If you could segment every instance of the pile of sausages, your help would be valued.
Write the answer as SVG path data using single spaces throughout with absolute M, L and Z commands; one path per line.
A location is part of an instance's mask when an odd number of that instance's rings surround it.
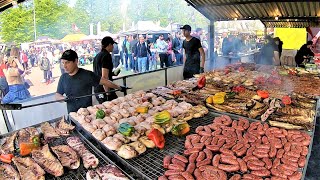
M 306 157 L 311 138 L 308 134 L 302 131 L 294 130 L 287 130 L 275 127 L 269 127 L 268 123 L 254 122 L 250 123 L 248 120 L 241 118 L 238 120 L 232 120 L 229 116 L 223 115 L 214 119 L 212 124 L 196 127 L 195 134 L 187 135 L 185 143 L 185 150 L 183 155 L 165 156 L 163 162 L 163 166 L 166 170 L 163 176 L 158 177 L 159 180 L 173 179 L 176 180 L 210 179 L 224 180 L 229 179 L 233 180 L 248 179 L 260 180 L 265 179 L 270 180 L 300 180 L 302 176 L 301 169 L 306 165 Z

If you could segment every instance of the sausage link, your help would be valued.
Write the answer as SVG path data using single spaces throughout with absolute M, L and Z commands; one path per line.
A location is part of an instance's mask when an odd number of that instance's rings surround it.
M 270 144 L 270 143 L 267 137 L 265 136 L 263 136 L 262 139 L 262 143 L 265 144 Z
M 247 164 L 248 169 L 253 170 L 268 170 L 263 166 L 258 166 L 249 162 Z
M 220 148 L 219 146 L 215 145 L 207 145 L 206 148 L 214 152 L 219 152 Z
M 240 166 L 238 165 L 231 165 L 219 164 L 218 167 L 220 169 L 227 172 L 234 172 L 240 170 Z
M 252 156 L 253 154 L 254 149 L 255 151 L 255 146 L 253 146 L 249 148 L 246 153 L 246 156 Z
M 221 147 L 225 144 L 226 140 L 224 139 L 222 139 L 220 138 L 217 144 L 217 146 Z
M 179 175 L 183 172 L 175 170 L 174 170 L 169 170 L 165 171 L 165 174 L 164 175 L 166 176 Z
M 269 149 L 257 148 L 253 151 L 264 153 L 269 153 L 270 150 Z
M 201 136 L 209 136 L 210 138 L 211 135 L 212 134 L 206 131 L 200 131 L 197 133 Z
M 268 153 L 264 153 L 253 151 L 253 155 L 259 158 L 269 157 Z
M 244 155 L 247 151 L 247 147 L 245 146 L 236 151 L 236 155 L 239 157 Z
M 271 169 L 271 173 L 274 177 L 275 176 L 287 179 L 287 176 L 286 175 L 282 173 L 283 172 L 275 168 L 273 168 Z
M 271 158 L 274 158 L 276 156 L 277 152 L 277 151 L 276 147 L 273 146 L 272 145 L 269 153 L 269 157 Z
M 186 163 L 183 162 L 177 159 L 174 158 L 171 160 L 172 164 L 175 164 L 180 166 L 184 168 L 186 167 Z
M 281 142 L 284 147 L 285 143 L 289 142 L 288 141 L 287 138 L 281 138 Z
M 221 159 L 221 156 L 218 154 L 217 154 L 213 157 L 212 164 L 214 167 L 218 167 L 220 159 Z
M 217 129 L 213 132 L 212 133 L 211 132 L 212 136 L 216 136 L 221 134 L 222 133 L 222 129 L 219 128 Z
M 181 175 L 187 180 L 194 180 L 194 178 L 191 173 L 190 173 L 186 171 L 187 172 L 183 172 Z
M 246 163 L 250 163 L 253 164 L 257 166 L 261 166 L 261 167 L 265 166 L 265 162 L 264 162 L 260 160 L 250 160 Z
M 242 175 L 236 174 L 232 176 L 229 180 L 241 180 L 241 176 Z
M 211 134 L 211 130 L 209 126 L 204 126 L 204 130 L 209 133 Z
M 297 162 L 293 162 L 292 160 L 282 157 L 284 158 L 281 158 L 281 162 L 284 164 L 293 165 L 294 167 L 298 167 L 298 163 Z
M 198 135 L 199 132 L 204 130 L 204 127 L 202 126 L 198 126 L 195 130 L 195 131 Z
M 189 155 L 194 153 L 198 153 L 200 150 L 195 148 L 191 148 L 184 151 L 184 153 L 185 155 Z
M 192 174 L 194 171 L 196 167 L 195 163 L 189 163 L 186 169 L 186 171 Z
M 239 164 L 237 160 L 230 157 L 221 157 L 220 162 L 222 163 L 234 165 L 238 165 Z
M 229 149 L 233 147 L 236 143 L 237 142 L 233 141 L 232 142 L 224 144 L 222 147 L 226 149 Z
M 277 176 L 273 176 L 272 175 L 271 180 L 287 180 L 287 178 L 282 178 Z
M 200 150 L 200 152 L 203 148 L 205 144 L 203 143 L 195 143 L 194 145 L 193 143 L 193 148 L 196 149 Z M 205 136 L 204 135 L 204 137 L 205 137 Z
M 203 143 L 206 145 L 210 145 L 212 141 L 212 137 L 208 137 L 208 139 Z M 204 135 L 204 137 L 205 137 L 205 136 Z
M 238 164 L 239 162 L 240 170 L 240 171 L 244 173 L 247 172 L 248 168 L 247 170 L 247 166 L 245 162 L 243 162 L 245 161 L 240 158 L 237 158 Z
M 267 158 L 263 158 L 262 160 L 265 164 L 265 166 L 269 171 L 272 167 L 272 163 L 271 159 Z
M 297 163 L 298 161 L 300 159 L 292 156 L 290 156 L 286 154 L 284 154 L 282 158 L 286 159 L 294 163 Z
M 301 155 L 304 156 L 306 156 L 307 155 L 309 150 L 308 147 L 304 146 L 303 145 Z
M 282 166 L 284 169 L 295 172 L 295 170 L 296 172 L 298 168 L 297 164 L 292 163 L 290 164 L 282 164 L 278 166 Z
M 300 154 L 292 152 L 293 151 L 290 151 L 285 153 L 286 154 L 293 157 L 299 158 L 300 156 Z
M 255 171 L 251 171 L 251 174 L 261 177 L 270 176 L 270 171 L 268 170 L 253 170 Z
M 185 148 L 188 149 L 193 147 L 190 140 L 188 139 L 186 139 L 185 142 Z
M 285 149 L 279 149 L 277 153 L 276 157 L 280 159 L 283 157 L 285 151 L 283 150 Z
M 199 151 L 199 154 L 196 160 L 196 162 L 199 162 L 205 159 L 205 154 L 202 150 L 200 153 Z
M 290 151 L 291 147 L 291 143 L 290 142 L 286 142 L 288 143 L 285 143 L 284 148 L 285 152 L 286 152 Z
M 196 157 L 197 158 L 199 153 L 198 152 L 191 154 L 189 157 L 189 163 L 194 163 L 196 161 Z
M 250 160 L 258 160 L 258 158 L 254 156 L 246 156 L 242 159 L 246 162 L 248 162 Z
M 164 158 L 163 162 L 163 166 L 166 170 L 167 169 L 171 161 L 171 156 L 170 155 L 166 155 Z
M 174 170 L 181 171 L 181 172 L 185 170 L 182 166 L 175 164 L 169 164 L 168 169 L 170 170 Z
M 234 154 L 231 150 L 223 148 L 219 148 L 221 149 L 219 151 L 224 154 L 226 154 L 231 156 L 235 155 Z
M 301 156 L 298 161 L 298 165 L 301 169 L 302 168 L 305 166 L 306 162 L 306 157 L 305 156 Z
M 300 180 L 302 177 L 302 172 L 298 172 L 298 171 L 293 174 L 294 175 L 288 176 L 288 178 L 290 180 Z
M 258 149 L 268 149 L 269 150 L 271 146 L 269 145 L 271 144 L 260 144 L 255 147 Z M 264 135 L 264 137 L 265 137 L 265 136 Z M 267 138 L 267 140 L 268 140 L 268 139 Z
M 251 180 L 262 180 L 262 178 L 258 176 L 251 174 L 244 174 L 243 177 L 243 179 L 248 180 L 246 179 Z
M 202 136 L 200 140 L 201 143 L 203 143 L 211 136 Z
M 233 146 L 231 150 L 234 151 L 238 150 L 244 146 L 245 145 L 241 143 L 237 143 L 237 144 Z
M 273 166 L 271 167 L 276 169 L 281 163 L 279 158 L 275 158 L 272 165 Z
M 284 168 L 285 165 L 282 164 L 278 166 L 278 168 L 284 175 L 288 176 L 293 175 L 294 171 L 289 170 Z
M 206 158 L 211 159 L 213 158 L 213 154 L 211 150 L 207 149 L 204 149 L 203 152 L 205 153 L 206 157 Z
M 198 167 L 210 164 L 211 163 L 211 159 L 208 159 L 208 158 L 204 160 L 196 163 L 197 168 Z
M 171 175 L 173 176 L 169 176 L 168 179 L 171 180 L 185 180 L 185 178 L 183 176 L 179 175 Z
M 157 178 L 159 179 L 157 180 L 168 180 L 166 176 L 161 176 Z
M 199 179 L 200 180 L 205 178 L 203 177 L 201 172 L 197 167 L 194 171 L 194 176 L 195 176 L 197 180 Z
M 181 155 L 177 154 L 176 153 L 173 157 L 185 163 L 188 163 L 188 159 L 185 157 Z

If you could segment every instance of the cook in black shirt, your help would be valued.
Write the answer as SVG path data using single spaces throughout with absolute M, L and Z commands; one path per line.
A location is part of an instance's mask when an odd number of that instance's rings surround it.
M 183 47 L 185 56 L 184 57 L 184 64 L 185 64 L 183 73 L 184 79 L 192 78 L 195 74 L 203 73 L 204 72 L 205 58 L 205 54 L 203 48 L 202 48 L 200 40 L 190 35 L 191 31 L 191 27 L 188 25 L 184 25 L 182 28 L 183 34 L 186 38 L 183 42 Z M 201 63 L 200 60 L 200 56 L 201 58 Z
M 110 53 L 113 51 L 113 44 L 117 44 L 116 43 L 111 37 L 107 36 L 102 39 L 101 43 L 102 45 L 101 52 L 98 53 L 95 57 L 93 63 L 93 72 L 97 75 L 111 81 L 113 80 L 113 76 L 117 76 L 120 72 L 120 71 L 114 73 L 112 70 L 113 70 L 113 68 L 112 57 Z M 117 98 L 117 96 L 115 92 L 109 94 L 108 95 L 104 94 L 97 95 L 96 97 L 100 104 L 108 100 L 110 101 Z M 99 85 L 94 88 L 95 93 L 108 91 L 109 89 L 101 85 Z
M 106 79 L 102 78 L 91 71 L 86 70 L 78 67 L 78 56 L 76 52 L 72 50 L 67 50 L 62 54 L 61 61 L 66 73 L 62 74 L 59 80 L 56 95 L 57 100 L 65 99 L 65 96 L 62 96 L 65 94 L 68 99 L 67 104 L 68 113 L 71 112 L 76 112 L 80 108 L 84 108 L 92 105 L 92 97 L 89 97 L 77 99 L 73 99 L 72 97 L 76 97 L 85 95 L 92 94 L 92 87 L 100 84 L 111 88 L 124 90 L 125 89 L 117 85 Z

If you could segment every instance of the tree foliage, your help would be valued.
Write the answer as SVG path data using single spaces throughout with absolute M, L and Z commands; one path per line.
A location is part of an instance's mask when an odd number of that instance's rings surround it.
M 76 0 L 75 6 L 69 6 L 70 0 L 34 0 L 35 4 L 36 24 L 36 28 L 37 36 L 48 36 L 52 38 L 61 39 L 67 34 L 75 33 L 72 27 L 73 24 L 77 26 L 82 34 L 89 34 L 89 24 L 93 23 L 96 30 L 96 24 L 101 21 L 101 30 L 116 33 L 121 32 L 124 23 L 128 30 L 131 26 L 132 22 L 136 23 L 140 20 L 159 21 L 162 27 L 166 27 L 171 22 L 183 24 L 187 23 L 195 27 L 207 28 L 208 20 L 190 6 L 183 0 L 100 0 Z M 2 39 L 6 42 L 13 42 L 17 43 L 34 41 L 33 10 L 33 3 L 31 0 L 19 5 L 18 8 L 11 8 L 0 14 L 0 34 Z M 125 8 L 124 3 L 127 3 L 127 8 Z

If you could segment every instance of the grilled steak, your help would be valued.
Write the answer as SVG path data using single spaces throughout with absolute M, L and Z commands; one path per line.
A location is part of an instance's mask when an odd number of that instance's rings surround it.
M 7 180 L 20 180 L 20 177 L 17 171 L 10 165 L 6 164 L 2 164 L 1 166 L 0 164 L 0 179 Z
M 32 158 L 47 172 L 57 177 L 62 175 L 64 173 L 63 168 L 63 167 L 59 161 L 53 156 L 49 149 L 49 147 L 50 146 L 46 145 L 39 150 L 33 150 L 31 154 L 32 154 Z
M 110 164 L 108 165 L 107 165 L 103 167 L 98 168 L 96 171 L 99 175 L 102 180 L 110 180 L 108 179 L 117 180 L 128 180 L 128 178 L 115 166 Z
M 16 132 L 11 135 L 3 139 L 1 144 L 0 147 L 0 154 L 5 154 L 12 153 L 14 150 L 14 141 L 16 137 L 17 133 Z
M 71 148 L 67 145 L 58 145 L 60 146 L 51 147 L 52 151 L 56 154 L 62 165 L 71 169 L 77 169 L 80 165 L 80 159 L 76 152 Z
M 56 132 L 60 134 L 61 135 L 65 136 L 70 134 L 70 131 L 74 129 L 75 127 L 70 124 L 66 123 L 65 120 L 64 115 L 61 120 L 58 123 L 57 121 L 56 128 Z
M 77 152 L 78 156 L 79 154 L 81 158 L 82 158 L 84 166 L 86 169 L 90 168 L 94 168 L 98 166 L 99 162 L 99 161 L 94 154 L 93 154 L 88 150 L 86 148 L 82 142 L 81 141 L 79 137 L 70 137 L 66 139 L 68 145 Z
M 21 179 L 22 180 L 43 180 L 45 179 L 44 174 L 45 176 L 45 171 L 32 159 L 29 157 L 23 158 L 17 157 L 15 157 L 12 159 L 19 172 Z
M 44 135 L 44 139 L 47 140 L 53 139 L 54 138 L 58 138 L 60 136 L 56 131 L 56 129 L 51 126 L 48 122 L 44 122 L 46 123 L 41 124 L 41 131 L 42 131 Z
M 86 174 L 86 180 L 101 180 L 100 176 L 98 174 L 95 170 L 89 170 Z
M 40 135 L 39 134 L 39 133 L 36 128 L 32 127 L 29 127 L 19 130 L 18 135 L 18 144 L 25 142 L 31 142 L 32 137 Z

